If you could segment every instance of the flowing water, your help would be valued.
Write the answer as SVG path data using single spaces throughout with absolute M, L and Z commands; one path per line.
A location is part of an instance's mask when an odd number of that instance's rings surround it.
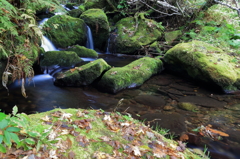
M 86 47 L 90 49 L 93 49 L 94 51 L 94 45 L 93 41 L 92 34 L 91 30 L 89 26 L 87 26 L 87 40 Z

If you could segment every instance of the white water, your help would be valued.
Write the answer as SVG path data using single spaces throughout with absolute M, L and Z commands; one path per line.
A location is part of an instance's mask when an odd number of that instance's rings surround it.
M 91 30 L 89 26 L 87 26 L 87 42 L 86 47 L 90 49 L 93 49 L 94 51 L 94 45 L 93 41 L 92 34 Z
M 45 36 L 43 36 L 42 39 L 41 38 L 42 43 L 41 47 L 45 49 L 44 50 L 47 52 L 48 51 L 57 51 L 57 50 L 53 43 Z M 39 28 L 42 29 L 42 28 L 45 23 L 49 18 L 45 18 L 39 22 Z
M 41 47 L 43 47 L 46 52 L 49 51 L 58 51 L 51 41 L 45 36 L 44 35 L 42 39 L 42 43 Z

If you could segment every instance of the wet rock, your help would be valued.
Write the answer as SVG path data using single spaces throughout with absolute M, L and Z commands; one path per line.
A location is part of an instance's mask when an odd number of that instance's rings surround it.
M 169 131 L 176 134 L 174 135 L 179 135 L 183 132 L 186 132 L 185 117 L 181 115 L 176 113 L 170 114 L 156 113 L 152 113 L 154 114 L 146 114 L 142 116 L 141 115 L 141 120 L 144 120 L 146 124 L 148 121 L 152 121 L 150 122 L 150 126 L 154 126 L 152 127 L 156 128 L 156 126 L 167 129 L 171 130 Z M 154 120 L 155 119 L 157 120 Z
M 103 59 L 99 59 L 94 61 L 79 67 L 76 67 L 65 72 L 61 72 L 57 74 L 55 79 L 54 84 L 62 86 L 77 86 L 88 85 L 90 84 L 96 79 L 105 71 L 111 68 Z
M 179 104 L 178 102 L 178 107 L 184 110 L 193 111 L 198 109 L 197 106 L 191 103 L 187 102 L 180 102 Z
M 189 88 L 189 84 L 188 86 L 178 84 L 174 83 L 176 84 L 171 84 L 170 87 L 174 88 L 181 91 L 190 91 L 188 92 L 194 91 L 194 89 L 190 87 Z
M 94 47 L 100 49 L 100 50 L 104 50 L 106 44 L 109 36 L 109 23 L 106 15 L 102 9 L 88 9 L 88 10 L 82 13 L 80 17 L 80 18 L 84 20 L 84 21 L 91 29 L 94 43 Z
M 47 37 L 51 40 L 56 47 L 66 48 L 66 47 L 78 44 L 81 45 L 85 45 L 86 41 L 86 31 L 87 33 L 86 25 L 82 19 L 76 18 L 66 15 L 56 15 L 48 19 L 45 26 L 43 29 L 46 33 Z
M 135 101 L 144 105 L 151 106 L 149 107 L 155 108 L 159 108 L 164 106 L 166 102 L 165 101 L 161 96 L 144 95 L 143 95 L 140 95 L 136 97 L 135 100 Z
M 118 67 L 112 68 L 104 74 L 99 83 L 98 84 L 99 87 L 104 90 L 113 93 L 115 93 L 123 89 L 129 88 L 133 88 L 141 85 L 148 79 L 153 75 L 158 73 L 162 71 L 162 62 L 161 60 L 156 58 L 145 57 L 137 60 L 123 67 Z
M 66 49 L 66 51 L 71 51 L 76 52 L 78 56 L 83 57 L 90 57 L 97 58 L 98 56 L 98 54 L 95 50 L 89 49 L 83 46 L 75 45 L 70 48 Z
M 191 103 L 205 107 L 216 108 L 223 108 L 226 104 L 223 102 L 221 102 L 217 100 L 207 97 L 195 96 L 187 96 L 183 97 L 177 100 L 180 102 L 187 102 Z
M 48 51 L 43 54 L 43 58 L 40 63 L 41 66 L 50 66 L 55 65 L 69 67 L 76 64 L 82 62 L 80 61 L 84 61 L 74 52 L 70 51 Z

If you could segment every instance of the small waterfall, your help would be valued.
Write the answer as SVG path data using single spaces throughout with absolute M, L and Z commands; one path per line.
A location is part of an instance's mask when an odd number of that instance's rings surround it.
M 109 36 L 108 40 L 106 52 L 106 54 L 111 54 L 109 50 L 110 37 Z
M 87 42 L 86 47 L 90 49 L 93 49 L 94 51 L 94 45 L 93 41 L 92 34 L 91 30 L 89 26 L 87 26 Z
M 44 35 L 42 39 L 42 43 L 41 47 L 43 47 L 46 52 L 49 51 L 57 51 L 56 47 L 55 47 L 51 41 L 45 36 Z
M 45 36 L 44 35 L 42 39 L 42 43 L 41 47 L 43 47 L 46 52 L 49 51 L 57 51 L 56 47 L 55 47 L 51 41 Z M 39 27 L 41 30 L 44 24 L 49 18 L 45 18 L 39 22 Z

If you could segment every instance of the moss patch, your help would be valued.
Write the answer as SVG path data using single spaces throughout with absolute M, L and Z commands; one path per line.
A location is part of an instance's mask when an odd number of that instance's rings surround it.
M 67 49 L 67 51 L 73 51 L 77 53 L 79 55 L 77 56 L 84 57 L 91 57 L 95 58 L 98 57 L 98 54 L 95 50 L 89 49 L 83 46 L 75 45 L 76 46 L 72 46 L 72 47 Z
M 47 37 L 54 43 L 56 47 L 65 48 L 69 46 L 77 44 L 81 45 L 85 45 L 86 41 L 86 26 L 83 20 L 82 20 L 78 18 L 74 18 L 70 16 L 64 15 L 56 15 L 52 17 L 46 22 L 43 29 L 47 32 L 46 33 Z
M 42 133 L 46 131 L 51 132 L 43 141 L 40 148 L 36 153 L 36 155 L 40 155 L 49 154 L 50 152 L 59 152 L 57 153 L 52 153 L 52 157 L 54 156 L 60 158 L 66 156 L 68 159 L 70 154 L 75 159 L 88 158 L 98 158 L 103 155 L 107 158 L 124 158 L 128 157 L 141 158 L 145 158 L 148 156 L 155 156 L 155 158 L 163 158 L 166 156 L 170 157 L 172 156 L 180 158 L 190 158 L 199 159 L 208 157 L 201 157 L 194 154 L 188 149 L 185 149 L 183 146 L 176 142 L 168 139 L 152 130 L 138 121 L 128 116 L 123 116 L 118 113 L 108 112 L 104 112 L 100 110 L 66 109 L 55 109 L 48 112 L 30 115 L 27 117 L 28 121 L 26 127 L 31 128 L 31 130 L 23 128 L 21 132 L 30 133 L 28 132 Z M 49 145 L 45 143 L 50 141 L 53 143 Z M 35 148 L 33 144 L 32 149 Z
M 159 26 L 161 25 L 153 20 L 152 20 L 144 18 L 139 18 L 137 19 L 138 27 L 136 31 L 136 19 L 133 17 L 126 17 L 128 18 L 121 19 L 116 25 L 117 29 L 117 33 L 118 35 L 115 42 L 116 44 L 116 52 L 130 54 L 141 48 L 142 45 L 146 45 L 150 44 L 159 39 L 162 35 L 162 31 Z
M 237 81 L 238 77 L 238 71 L 235 66 L 231 59 L 232 57 L 223 52 L 222 50 L 211 45 L 200 41 L 194 41 L 187 43 L 182 43 L 175 46 L 171 49 L 165 54 L 164 59 L 168 64 L 173 65 L 178 68 L 181 67 L 182 69 L 187 71 L 188 75 L 194 78 L 208 82 L 212 81 L 223 88 L 233 85 Z
M 50 51 L 46 52 L 42 55 L 44 56 L 40 63 L 41 66 L 50 66 L 55 65 L 64 66 L 68 67 L 76 64 L 82 61 L 84 61 L 83 60 L 79 58 L 79 57 L 75 52 L 71 51 Z
M 159 59 L 147 57 L 146 57 L 139 59 L 123 67 L 116 67 L 111 69 L 104 74 L 99 83 L 99 87 L 106 91 L 108 91 L 114 93 L 126 88 L 131 88 L 142 85 L 143 83 L 153 75 L 158 73 L 162 71 L 163 67 L 162 65 L 162 61 Z
M 56 78 L 54 82 L 54 84 L 64 86 L 77 86 L 88 85 L 90 84 L 96 79 L 105 71 L 111 68 L 103 59 L 99 59 L 84 65 L 80 67 L 76 67 L 65 72 L 58 73 Z

